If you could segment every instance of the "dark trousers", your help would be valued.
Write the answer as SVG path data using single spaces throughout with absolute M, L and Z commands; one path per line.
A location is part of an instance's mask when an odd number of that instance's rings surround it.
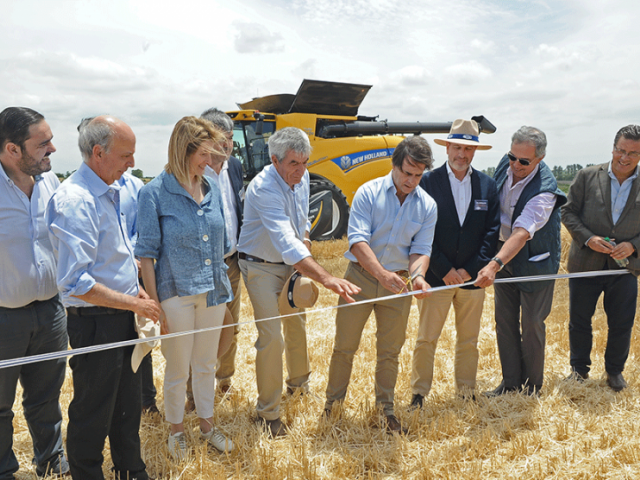
M 13 422 L 14 415 L 12 409 L 15 398 L 18 379 L 23 387 L 23 409 L 32 439 L 38 474 L 44 474 L 47 468 L 57 468 L 61 461 L 65 463 L 61 433 L 62 417 L 59 402 L 59 397 L 65 374 L 66 358 L 8 368 L 0 370 L 0 479 L 11 478 L 20 466 L 12 450 Z M 34 302 L 25 307 L 12 309 L 0 307 L 0 359 L 2 360 L 66 350 L 68 343 L 64 308 L 57 294 L 51 300 Z
M 142 404 L 143 407 L 147 407 L 156 404 L 156 396 L 157 392 L 154 384 L 153 373 L 153 369 L 152 352 L 149 352 L 142 360 L 139 368 L 141 384 Z
M 590 354 L 592 346 L 592 318 L 600 295 L 604 292 L 604 309 L 607 316 L 608 332 L 607 344 L 605 352 L 605 369 L 607 373 L 614 375 L 622 372 L 629 353 L 630 344 L 636 309 L 638 286 L 636 277 L 630 274 L 625 275 L 569 279 L 570 301 L 570 316 L 569 329 L 570 351 L 570 362 L 572 369 L 583 374 L 589 372 L 591 363 Z
M 140 480 L 148 480 L 140 452 L 139 430 L 141 415 L 141 391 L 139 375 L 133 373 L 131 366 L 132 347 L 124 347 L 75 356 L 69 361 L 73 374 L 74 396 L 69 408 L 69 422 L 67 430 L 67 450 L 72 476 L 75 480 L 103 479 L 102 467 L 104 442 L 108 435 L 116 478 L 136 478 Z M 134 313 L 122 311 L 114 314 L 85 314 L 86 310 L 79 315 L 69 312 L 68 319 L 69 344 L 74 348 L 96 345 L 137 338 L 134 326 Z M 90 313 L 100 308 L 89 308 Z
M 551 281 L 543 288 L 534 292 L 524 292 L 519 289 L 517 283 L 496 284 L 494 288 L 495 296 L 495 313 L 497 341 L 505 387 L 510 388 L 525 386 L 532 388 L 539 388 L 543 385 L 545 346 L 545 321 L 551 310 L 555 282 Z M 500 272 L 499 277 L 506 277 L 510 275 L 505 272 Z

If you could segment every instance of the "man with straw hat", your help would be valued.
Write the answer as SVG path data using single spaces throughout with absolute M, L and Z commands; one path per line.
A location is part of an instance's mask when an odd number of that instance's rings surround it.
M 333 277 L 313 259 L 310 251 L 308 211 L 309 193 L 309 175 L 306 168 L 311 149 L 307 134 L 298 128 L 286 127 L 271 136 L 268 143 L 272 164 L 266 167 L 249 185 L 245 199 L 243 223 L 238 244 L 239 265 L 254 311 L 258 333 L 256 344 L 256 377 L 258 390 L 257 421 L 271 437 L 286 435 L 286 430 L 280 418 L 280 405 L 282 390 L 282 352 L 286 351 L 288 392 L 307 392 L 310 372 L 305 329 L 306 319 L 302 309 L 295 309 L 298 314 L 279 319 L 278 298 L 295 270 L 337 293 L 348 302 L 353 302 L 352 296 L 359 292 L 360 288 L 348 281 Z
M 566 196 L 557 186 L 556 180 L 548 166 L 542 161 L 546 153 L 547 140 L 545 133 L 535 127 L 523 126 L 513 134 L 510 151 L 501 159 L 494 176 L 499 192 L 501 209 L 500 222 L 499 251 L 479 273 L 475 285 L 483 288 L 491 285 L 496 277 L 501 278 L 554 274 L 558 272 L 561 250 L 560 225 L 560 208 L 566 201 Z M 550 314 L 553 297 L 554 281 L 505 283 L 495 284 L 495 314 L 497 342 L 502 368 L 503 380 L 497 388 L 486 395 L 493 396 L 521 390 L 528 394 L 537 394 L 542 387 L 544 370 L 545 328 L 544 320 Z
M 344 255 L 350 262 L 344 278 L 362 287 L 362 292 L 353 297 L 358 301 L 380 298 L 377 302 L 339 309 L 336 316 L 336 334 L 329 372 L 324 415 L 329 417 L 334 402 L 341 401 L 345 398 L 351 374 L 354 356 L 358 348 L 364 327 L 372 311 L 376 314 L 377 359 L 375 378 L 376 405 L 384 413 L 384 426 L 388 433 L 407 433 L 394 414 L 394 393 L 398 370 L 399 355 L 405 340 L 405 334 L 412 297 L 407 295 L 388 300 L 383 298 L 407 292 L 410 287 L 424 291 L 416 297 L 424 297 L 429 286 L 424 276 L 428 268 L 437 214 L 436 203 L 424 190 L 417 188 L 425 170 L 432 167 L 432 152 L 426 140 L 418 135 L 404 139 L 396 148 L 392 157 L 392 171 L 386 176 L 367 182 L 358 189 L 352 203 L 348 229 L 349 249 Z
M 479 125 L 473 120 L 460 119 L 453 122 L 450 132 L 446 140 L 434 139 L 435 143 L 445 146 L 448 159 L 441 167 L 424 174 L 420 186 L 437 202 L 438 216 L 429 267 L 426 277 L 427 282 L 433 287 L 462 284 L 476 277 L 479 270 L 487 264 L 495 253 L 500 225 L 500 206 L 495 181 L 484 173 L 470 168 L 476 150 L 487 150 L 492 147 L 479 142 Z M 484 300 L 484 289 L 470 285 L 464 287 L 434 292 L 427 298 L 418 301 L 420 320 L 416 345 L 414 350 L 411 382 L 413 395 L 410 408 L 420 408 L 432 385 L 435 353 L 438 340 L 452 303 L 454 307 L 457 337 L 455 356 L 455 368 L 456 386 L 464 394 L 471 395 L 475 387 L 478 359 L 477 345 Z

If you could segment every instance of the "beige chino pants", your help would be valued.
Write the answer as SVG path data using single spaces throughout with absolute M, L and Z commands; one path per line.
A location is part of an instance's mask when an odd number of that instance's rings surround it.
M 478 358 L 477 342 L 479 333 L 485 293 L 484 289 L 468 289 L 457 288 L 434 292 L 428 297 L 418 301 L 420 319 L 417 339 L 412 362 L 412 373 L 411 382 L 413 394 L 419 394 L 426 397 L 429 393 L 432 386 L 435 354 L 438 341 L 452 304 L 455 312 L 455 322 L 457 334 L 455 356 L 455 376 L 457 388 L 467 387 L 471 389 L 475 389 Z
M 307 389 L 310 375 L 310 364 L 307 350 L 306 329 L 306 316 L 301 309 L 302 314 L 279 319 L 257 322 L 258 338 L 255 344 L 256 352 L 256 376 L 258 393 L 257 414 L 265 420 L 274 420 L 280 417 L 279 409 L 283 387 L 283 368 L 282 353 L 285 353 L 288 375 L 286 380 L 288 387 Z M 248 294 L 253 307 L 255 320 L 279 316 L 278 297 L 285 283 L 294 271 L 293 266 L 252 262 L 240 259 L 239 264 Z
M 385 415 L 394 415 L 394 393 L 398 371 L 399 355 L 405 340 L 405 336 L 412 296 L 392 300 L 347 307 L 339 309 L 336 316 L 336 334 L 329 372 L 329 378 L 326 393 L 327 400 L 324 408 L 331 409 L 334 401 L 342 401 L 345 397 L 352 370 L 354 355 L 358 349 L 363 330 L 372 311 L 374 311 L 377 325 L 376 338 L 377 357 L 375 375 L 376 405 L 384 411 Z M 388 296 L 394 294 L 386 289 L 370 274 L 359 265 L 350 262 L 344 278 L 360 287 L 363 291 L 352 297 L 357 301 Z M 342 305 L 346 302 L 341 298 L 338 305 Z

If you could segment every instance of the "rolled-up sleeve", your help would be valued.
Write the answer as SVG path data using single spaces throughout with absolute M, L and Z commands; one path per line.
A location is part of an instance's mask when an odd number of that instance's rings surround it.
M 552 213 L 556 203 L 556 195 L 552 193 L 546 192 L 535 196 L 528 201 L 520 215 L 513 224 L 512 231 L 518 227 L 523 228 L 529 232 L 529 239 L 533 238 L 535 232 L 541 229 L 548 221 Z
M 413 239 L 410 246 L 409 254 L 411 255 L 416 254 L 429 256 L 431 255 L 436 223 L 437 221 L 437 205 L 434 200 L 429 197 L 429 202 L 427 203 L 422 221 L 422 226 Z
M 280 201 L 269 202 L 263 201 L 256 201 L 254 207 L 259 215 L 273 245 L 281 254 L 284 262 L 288 265 L 293 265 L 301 261 L 305 258 L 311 256 L 311 254 L 303 242 L 297 237 L 296 233 L 291 224 L 292 220 L 289 215 L 285 212 L 284 202 Z M 260 198 L 270 198 L 274 199 L 281 196 L 275 189 L 267 188 L 260 192 Z
M 47 213 L 47 221 L 51 242 L 57 254 L 57 279 L 58 289 L 65 297 L 83 295 L 89 292 L 97 282 L 88 272 L 89 268 L 94 265 L 97 257 L 97 244 L 99 237 L 98 226 L 95 221 L 97 217 L 95 206 L 78 197 L 71 197 L 58 204 L 53 197 L 48 206 Z
M 135 255 L 140 258 L 147 258 L 158 259 L 162 241 L 162 236 L 158 208 L 157 195 L 154 195 L 153 186 L 150 184 L 142 188 L 139 195 L 137 222 L 138 230 L 138 238 L 135 247 Z
M 362 242 L 370 243 L 372 232 L 372 222 L 373 216 L 372 212 L 374 200 L 372 192 L 366 185 L 357 190 L 352 203 L 349 220 L 348 231 L 349 251 L 354 244 Z

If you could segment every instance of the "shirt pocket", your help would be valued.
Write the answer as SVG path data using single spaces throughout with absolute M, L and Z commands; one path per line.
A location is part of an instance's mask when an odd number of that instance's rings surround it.
M 409 221 L 403 226 L 394 227 L 399 229 L 397 237 L 398 242 L 398 246 L 403 246 L 408 247 L 410 246 L 415 235 L 419 232 L 423 225 L 419 222 Z

